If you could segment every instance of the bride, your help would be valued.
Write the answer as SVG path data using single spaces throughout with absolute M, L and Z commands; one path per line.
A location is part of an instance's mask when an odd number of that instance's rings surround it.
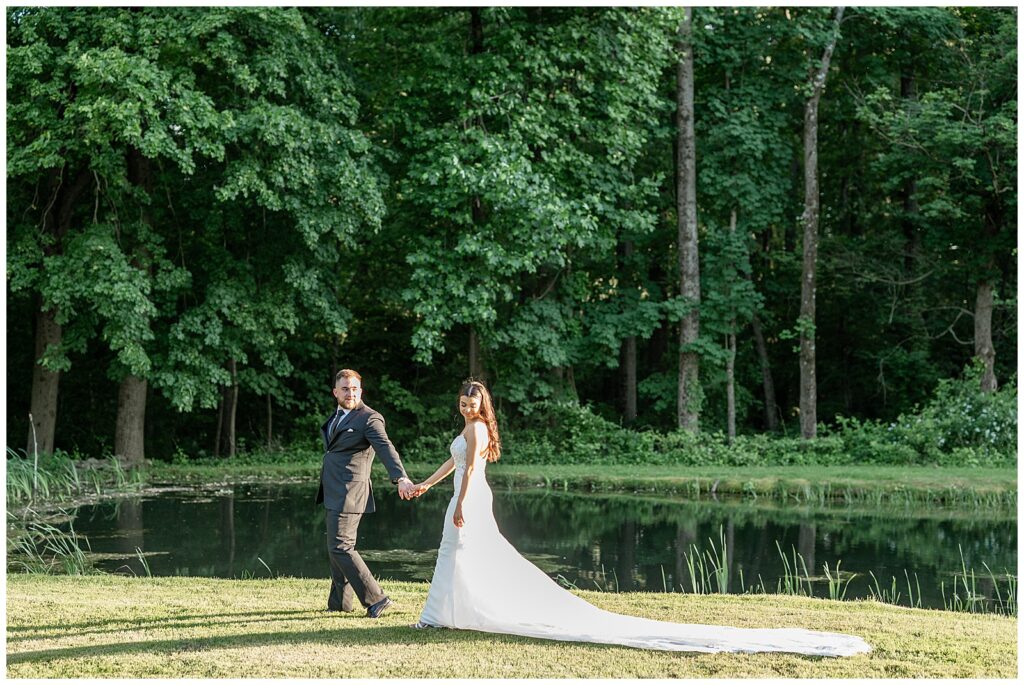
M 499 531 L 492 512 L 492 494 L 485 477 L 486 464 L 499 460 L 501 445 L 489 391 L 478 381 L 466 381 L 459 392 L 459 410 L 466 422 L 463 430 L 450 445 L 451 457 L 413 491 L 418 496 L 455 471 L 455 491 L 447 509 L 442 538 L 428 597 L 416 628 L 445 627 L 567 641 L 594 642 L 658 650 L 712 652 L 762 652 L 777 651 L 824 656 L 845 656 L 871 651 L 871 647 L 859 637 L 791 628 L 757 629 L 695 624 L 681 624 L 616 614 L 596 607 L 564 589 L 518 553 Z

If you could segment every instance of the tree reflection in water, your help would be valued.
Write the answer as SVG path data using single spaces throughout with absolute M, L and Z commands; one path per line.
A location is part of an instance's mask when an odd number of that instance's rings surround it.
M 729 565 L 729 592 L 740 592 L 740 570 L 747 589 L 760 578 L 771 592 L 783 568 L 775 543 L 788 555 L 800 553 L 812 577 L 821 575 L 822 564 L 861 574 L 850 586 L 846 598 L 867 596 L 868 570 L 885 583 L 895 575 L 902 586 L 905 570 L 919 579 L 924 606 L 941 607 L 940 581 L 950 586 L 953 573 L 960 571 L 959 545 L 967 565 L 978 573 L 980 591 L 994 592 L 982 561 L 998 574 L 1016 568 L 1017 535 L 1014 510 L 928 508 L 924 509 L 858 510 L 842 505 L 827 507 L 735 500 L 701 501 L 620 495 L 592 495 L 539 490 L 495 492 L 495 515 L 506 538 L 553 578 L 559 574 L 582 589 L 671 591 L 693 591 L 686 564 L 693 547 L 709 551 L 723 536 Z M 322 509 L 314 504 L 311 486 L 247 484 L 214 491 L 173 492 L 80 508 L 75 529 L 88 537 L 93 551 L 117 557 L 98 562 L 105 570 L 143 574 L 135 549 L 145 550 L 153 575 L 268 576 L 264 561 L 275 575 L 327 578 L 326 544 Z M 391 489 L 378 487 L 377 513 L 364 517 L 358 544 L 377 576 L 400 580 L 427 580 L 431 575 L 450 493 L 439 487 L 414 502 L 402 502 Z M 827 597 L 827 584 L 816 582 L 815 595 Z

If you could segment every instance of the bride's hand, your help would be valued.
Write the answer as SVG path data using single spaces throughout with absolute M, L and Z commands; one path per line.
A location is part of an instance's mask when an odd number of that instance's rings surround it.
M 461 504 L 457 504 L 454 514 L 453 518 L 453 522 L 456 527 L 461 528 L 464 524 L 464 519 Z
M 430 486 L 425 483 L 420 483 L 413 486 L 413 496 L 418 497 L 426 492 L 430 487 Z

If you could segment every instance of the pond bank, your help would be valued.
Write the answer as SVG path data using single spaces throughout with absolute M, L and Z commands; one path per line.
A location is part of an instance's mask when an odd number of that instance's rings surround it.
M 789 654 L 716 654 L 645 652 L 623 647 L 546 641 L 465 631 L 413 631 L 406 626 L 415 621 L 427 595 L 426 583 L 383 582 L 398 607 L 376 622 L 361 616 L 322 613 L 327 580 L 296 579 L 222 580 L 203 578 L 53 577 L 10 574 L 7 581 L 7 677 L 159 677 L 532 678 L 539 677 L 610 678 L 803 677 L 826 678 L 894 677 L 1011 678 L 1017 674 L 1017 620 L 1004 617 L 894 607 L 874 602 L 841 602 L 776 595 L 758 596 L 577 592 L 581 596 L 604 609 L 663 620 L 754 627 L 794 626 L 860 635 L 873 646 L 873 653 L 845 658 L 815 658 Z
M 569 491 L 586 491 L 652 493 L 690 497 L 728 495 L 802 502 L 842 501 L 872 505 L 890 503 L 1002 506 L 1016 507 L 1017 498 L 1017 473 L 1015 468 L 968 468 L 917 466 L 770 466 L 758 467 L 635 465 L 525 465 L 499 462 L 488 467 L 488 479 L 494 486 L 539 487 Z M 235 464 L 231 463 L 175 464 L 153 462 L 146 470 L 146 481 L 153 483 L 240 482 L 263 481 L 316 482 L 320 463 Z M 406 464 L 411 477 L 421 480 L 433 472 L 436 464 Z M 384 470 L 376 465 L 373 473 L 383 481 Z

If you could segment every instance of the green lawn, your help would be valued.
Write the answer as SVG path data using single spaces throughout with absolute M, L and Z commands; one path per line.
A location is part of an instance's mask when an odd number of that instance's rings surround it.
M 580 487 L 592 486 L 598 489 L 673 489 L 683 491 L 696 490 L 694 483 L 699 483 L 699 491 L 706 493 L 713 489 L 719 493 L 745 493 L 770 494 L 784 492 L 800 495 L 809 487 L 816 490 L 828 487 L 834 495 L 841 495 L 845 488 L 855 491 L 922 492 L 943 493 L 953 490 L 981 495 L 1001 495 L 1016 491 L 1017 473 L 1015 468 L 969 468 L 922 466 L 767 466 L 745 467 L 721 466 L 653 466 L 529 465 L 499 464 L 488 473 L 502 479 L 539 482 L 546 479 L 556 486 L 561 480 Z
M 872 602 L 840 602 L 789 596 L 703 596 L 676 594 L 579 592 L 585 599 L 610 610 L 666 620 L 751 627 L 796 627 L 861 635 L 875 648 L 872 653 L 843 659 L 780 654 L 715 654 L 647 652 L 621 647 L 548 641 L 463 631 L 409 629 L 427 597 L 425 583 L 383 583 L 398 607 L 377 622 L 359 615 L 326 614 L 319 611 L 326 599 L 326 579 L 222 580 L 204 578 L 52 577 L 9 575 L 7 581 L 7 677 L 44 678 L 130 677 L 505 678 L 541 677 L 616 678 L 762 677 L 935 677 L 1014 678 L 1017 673 L 1017 620 L 1012 618 L 893 607 Z

